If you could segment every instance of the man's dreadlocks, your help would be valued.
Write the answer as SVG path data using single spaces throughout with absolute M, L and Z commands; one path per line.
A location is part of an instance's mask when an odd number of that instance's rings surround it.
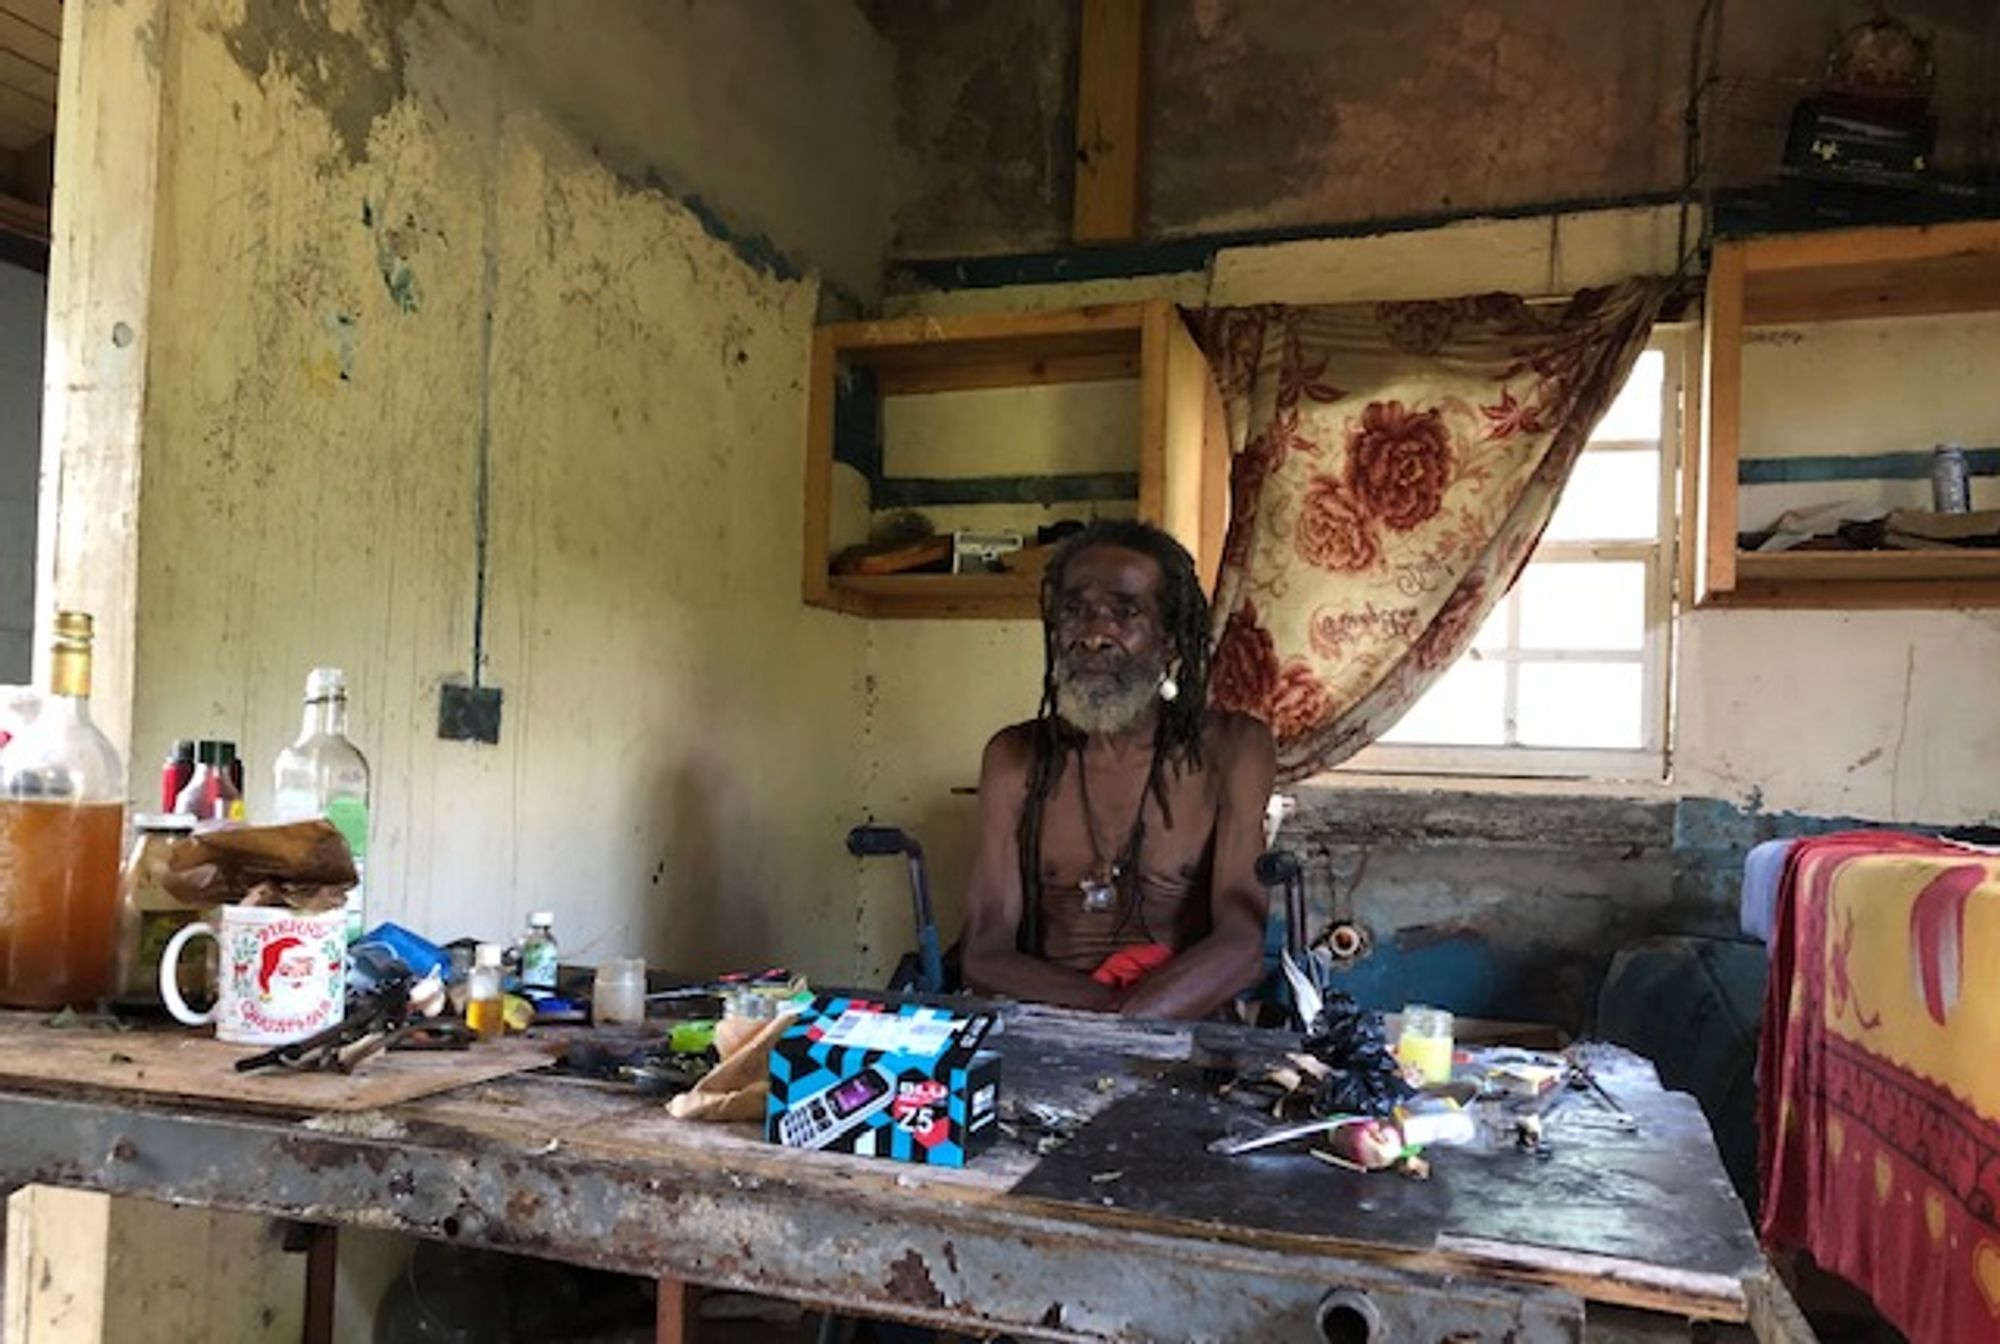
M 1156 527 L 1138 521 L 1097 519 L 1059 545 L 1045 568 L 1040 593 L 1045 658 L 1042 697 L 1032 728 L 1032 748 L 1024 810 L 1016 833 L 1024 907 L 1018 942 L 1023 951 L 1039 956 L 1040 843 L 1044 808 L 1061 776 L 1065 754 L 1079 742 L 1078 733 L 1057 715 L 1058 617 L 1068 563 L 1079 553 L 1094 547 L 1119 547 L 1151 557 L 1161 569 L 1160 618 L 1170 646 L 1166 671 L 1179 686 L 1176 698 L 1160 702 L 1155 737 L 1154 763 L 1149 782 L 1171 827 L 1162 766 L 1173 761 L 1188 769 L 1199 768 L 1206 707 L 1209 660 L 1209 606 L 1191 555 L 1175 538 Z

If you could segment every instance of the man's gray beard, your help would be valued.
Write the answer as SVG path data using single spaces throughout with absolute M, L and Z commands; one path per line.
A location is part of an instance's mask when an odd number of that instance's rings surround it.
M 1162 672 L 1157 668 L 1145 667 L 1135 662 L 1108 676 L 1082 677 L 1058 665 L 1056 680 L 1056 709 L 1061 718 L 1086 735 L 1116 734 L 1137 725 L 1155 699 Z

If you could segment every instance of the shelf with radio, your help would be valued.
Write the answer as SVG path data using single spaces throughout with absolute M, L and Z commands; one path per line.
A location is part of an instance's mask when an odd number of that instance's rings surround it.
M 1223 542 L 1227 457 L 1220 406 L 1205 361 L 1171 302 L 1151 301 L 1040 312 L 908 317 L 825 325 L 815 332 L 809 401 L 802 588 L 806 603 L 867 617 L 1031 619 L 1037 615 L 1042 548 L 1034 548 L 1035 521 L 1047 512 L 1038 501 L 1063 499 L 1152 522 L 1179 537 L 1211 581 Z M 1112 383 L 1135 385 L 1136 421 L 1126 432 L 1132 443 L 1109 445 L 1117 470 L 1066 471 L 1045 453 L 986 463 L 993 476 L 956 476 L 954 500 L 989 499 L 980 516 L 1007 516 L 1009 504 L 1029 547 L 1013 555 L 994 549 L 995 572 L 836 572 L 835 558 L 870 522 L 924 497 L 886 474 L 883 442 L 885 407 L 893 398 L 933 399 L 958 393 Z M 932 570 L 953 566 L 951 537 L 941 533 L 908 549 Z M 982 407 L 978 414 L 1007 416 L 1005 407 Z M 1025 437 L 1036 428 L 1022 415 L 1018 428 Z M 957 551 L 967 551 L 966 533 L 959 533 Z
M 1968 326 L 1923 336 L 1941 347 L 2000 338 L 2000 220 L 1923 227 L 1859 229 L 1724 241 L 1715 244 L 1708 282 L 1702 381 L 1703 437 L 1695 495 L 1694 594 L 1700 605 L 1863 607 L 2000 605 L 2000 551 L 1974 548 L 1745 550 L 1745 491 L 1762 487 L 1781 504 L 1793 501 L 1797 482 L 1818 481 L 1837 494 L 1841 483 L 1887 477 L 1877 488 L 1913 506 L 1933 463 L 1917 432 L 1896 429 L 1896 414 L 1857 390 L 1856 384 L 1889 377 L 1887 358 L 1910 358 L 1902 336 L 1881 336 L 1874 347 L 1847 342 L 1845 358 L 1877 362 L 1823 368 L 1801 362 L 1805 382 L 1745 374 L 1745 346 L 1772 347 L 1757 353 L 1767 371 L 1791 347 L 1865 319 L 1956 319 Z M 1745 415 L 1745 400 L 1769 395 L 1809 398 L 1813 413 L 1875 416 L 1871 431 L 1901 433 L 1900 451 L 1796 456 L 1761 456 L 1757 418 Z M 1899 399 L 1916 404 L 1913 422 L 1970 419 L 2000 442 L 2000 421 L 1985 425 L 1986 386 L 1949 386 L 1934 400 L 1913 389 Z M 1984 465 L 1993 454 L 1980 450 L 1971 455 Z

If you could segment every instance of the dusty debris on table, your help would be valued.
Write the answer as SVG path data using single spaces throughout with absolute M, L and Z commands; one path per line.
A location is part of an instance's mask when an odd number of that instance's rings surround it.
M 323 1113 L 309 1117 L 303 1123 L 303 1127 L 312 1131 L 351 1137 L 384 1140 L 407 1138 L 407 1127 L 400 1121 L 379 1110 L 349 1113 Z
M 1027 1102 L 1017 1103 L 1010 1099 L 1002 1099 L 998 1124 L 1004 1135 L 1030 1148 L 1039 1156 L 1044 1156 L 1056 1150 L 1080 1129 L 1084 1121 L 1080 1115 L 1043 1102 Z
M 1293 1066 L 1303 1074 L 1310 1077 L 1316 1082 L 1323 1081 L 1333 1073 L 1333 1068 L 1325 1062 L 1310 1054 L 1290 1053 L 1287 1058 Z
M 114 1051 L 109 1054 L 109 1062 L 113 1064 L 133 1064 L 137 1062 L 135 1058 L 121 1052 Z
M 133 1029 L 133 1024 L 111 1013 L 81 1012 L 66 1006 L 43 1020 L 43 1026 L 56 1029 L 79 1028 L 125 1032 Z

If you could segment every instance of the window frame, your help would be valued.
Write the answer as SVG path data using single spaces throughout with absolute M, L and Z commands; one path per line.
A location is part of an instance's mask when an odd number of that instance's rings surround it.
M 1682 469 L 1685 459 L 1694 323 L 1657 323 L 1645 347 L 1663 354 L 1657 534 L 1651 541 L 1539 541 L 1527 564 L 1636 561 L 1646 565 L 1644 625 L 1640 651 L 1522 650 L 1518 648 L 1520 609 L 1514 589 L 1504 598 L 1509 622 L 1508 648 L 1497 655 L 1468 650 L 1461 658 L 1495 658 L 1508 668 L 1505 708 L 1508 734 L 1512 734 L 1520 665 L 1584 661 L 1599 663 L 1637 661 L 1640 667 L 1644 737 L 1639 748 L 1538 747 L 1534 746 L 1372 743 L 1338 766 L 1333 773 L 1505 778 L 1565 778 L 1605 781 L 1663 782 L 1670 777 L 1672 758 L 1673 665 L 1683 522 Z M 1589 443 L 1585 452 L 1612 452 L 1652 448 L 1651 440 Z

